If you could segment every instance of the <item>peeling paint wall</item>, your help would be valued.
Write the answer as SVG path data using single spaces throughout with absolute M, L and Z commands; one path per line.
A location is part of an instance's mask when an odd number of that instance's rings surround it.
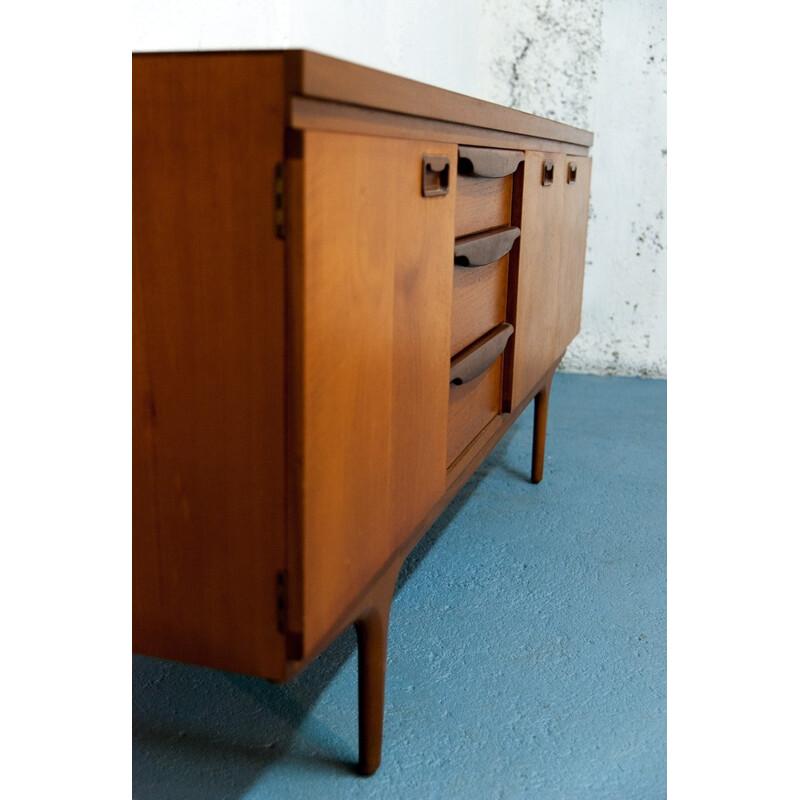
M 595 131 L 595 143 L 582 329 L 561 364 L 564 371 L 664 377 L 666 371 L 666 0 L 462 0 L 458 3 L 429 0 L 342 0 L 332 3 L 327 0 L 133 0 L 134 50 L 305 47 Z

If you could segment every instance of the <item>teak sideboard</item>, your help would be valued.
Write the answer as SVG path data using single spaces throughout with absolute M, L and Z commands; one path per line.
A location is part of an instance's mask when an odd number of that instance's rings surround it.
M 564 350 L 579 330 L 590 182 L 590 132 L 306 51 L 135 54 L 133 58 L 133 649 L 140 653 L 283 681 L 298 673 L 352 623 L 357 628 L 359 684 L 359 768 L 370 775 L 380 763 L 388 618 L 395 582 L 404 558 L 527 405 L 535 400 L 531 480 L 542 478 L 549 387 Z

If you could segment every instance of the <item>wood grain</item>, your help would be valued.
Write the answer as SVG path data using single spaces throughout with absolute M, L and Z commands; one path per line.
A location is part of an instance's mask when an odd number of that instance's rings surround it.
M 480 178 L 458 175 L 456 185 L 455 237 L 458 237 L 510 224 L 513 181 L 513 175 L 494 179 Z
M 291 93 L 321 99 L 450 122 L 528 135 L 586 146 L 592 146 L 593 133 L 568 125 L 373 69 L 306 50 L 287 51 L 287 68 L 289 75 Z
M 580 329 L 588 219 L 592 158 L 571 156 L 564 161 L 577 164 L 576 182 L 566 184 L 563 188 L 564 197 L 562 205 L 561 240 L 561 255 L 560 259 L 557 327 L 560 337 L 556 347 L 565 350 L 570 341 L 577 335 Z
M 277 631 L 275 574 L 285 566 L 284 461 L 284 289 L 283 244 L 274 236 L 272 199 L 274 168 L 282 156 L 282 58 L 232 55 L 211 59 L 149 54 L 133 58 L 133 409 L 133 648 L 137 652 L 279 679 L 286 675 L 283 637 Z
M 589 186 L 589 168 L 578 169 L 579 183 L 570 185 L 566 183 L 566 161 L 576 159 L 562 154 L 527 152 L 525 164 L 518 272 L 509 279 L 514 285 L 515 304 L 509 311 L 509 317 L 516 330 L 513 349 L 512 408 L 521 401 L 542 378 L 579 330 Z M 554 161 L 555 179 L 551 186 L 542 185 L 542 164 L 544 160 Z
M 433 138 L 440 142 L 523 150 L 545 149 L 549 151 L 583 155 L 588 154 L 589 148 L 585 146 L 516 133 L 492 130 L 475 126 L 446 122 L 341 103 L 306 98 L 293 95 L 288 97 L 290 125 L 296 129 L 355 133 L 374 136 L 426 140 Z
M 447 422 L 454 196 L 421 197 L 421 164 L 423 155 L 445 155 L 455 164 L 456 146 L 315 132 L 304 134 L 302 176 L 304 203 L 303 253 L 291 253 L 293 269 L 302 271 L 302 308 L 303 428 L 296 444 L 302 482 L 303 528 L 303 611 L 304 653 L 311 650 L 432 506 L 444 490 Z
M 473 268 L 453 267 L 453 289 L 450 356 L 452 357 L 500 323 L 505 321 L 509 258 L 508 254 L 497 261 L 485 266 Z
M 473 440 L 500 412 L 502 379 L 502 358 L 498 358 L 494 363 L 482 376 L 460 386 L 451 385 L 449 399 L 447 454 L 447 463 L 449 467 L 455 461 Z

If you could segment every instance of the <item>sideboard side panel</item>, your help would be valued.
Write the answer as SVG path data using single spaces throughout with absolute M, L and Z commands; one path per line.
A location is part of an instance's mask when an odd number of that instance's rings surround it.
M 133 296 L 134 300 L 133 435 L 133 647 L 136 652 L 278 679 L 286 675 L 284 635 L 278 632 L 276 578 L 286 563 L 284 452 L 284 246 L 275 234 L 273 198 L 275 166 L 283 157 L 283 64 L 281 55 L 223 54 L 145 54 L 133 58 Z
M 303 649 L 306 654 L 326 635 L 444 493 L 449 367 L 450 305 L 455 196 L 422 197 L 421 188 L 423 155 L 446 155 L 455 171 L 457 153 L 454 145 L 323 132 L 304 133 L 303 182 L 305 233 L 303 239 L 303 427 L 301 444 L 303 519 Z

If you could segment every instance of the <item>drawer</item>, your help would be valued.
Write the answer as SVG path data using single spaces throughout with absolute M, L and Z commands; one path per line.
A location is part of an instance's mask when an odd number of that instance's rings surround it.
M 512 219 L 513 175 L 524 157 L 524 153 L 520 151 L 460 146 L 459 150 L 458 175 L 456 186 L 455 230 L 456 237 L 510 224 Z
M 510 224 L 513 189 L 513 176 L 494 179 L 485 179 L 459 175 L 457 181 L 455 212 L 455 236 L 457 237 L 491 228 Z
M 514 328 L 509 324 L 503 323 L 467 348 L 451 360 L 451 379 L 449 401 L 447 451 L 448 468 L 490 422 L 501 413 L 503 353 Z
M 456 239 L 454 247 L 454 270 L 451 321 L 451 357 L 488 332 L 506 319 L 506 305 L 508 289 L 509 253 L 519 235 L 519 229 L 511 225 Z
M 506 315 L 508 280 L 509 256 L 505 255 L 500 260 L 485 266 L 474 268 L 454 266 L 451 325 L 451 357 L 458 353 L 505 320 Z
M 521 231 L 513 224 L 514 174 L 525 156 L 522 151 L 463 147 L 459 148 L 458 173 L 456 188 L 456 218 L 454 250 L 454 269 L 451 320 L 451 380 L 449 400 L 447 462 L 449 467 L 502 411 L 503 360 L 502 354 L 514 328 L 506 321 L 510 259 L 510 253 Z
M 502 359 L 498 357 L 494 364 L 481 377 L 460 386 L 451 385 L 448 421 L 447 462 L 448 468 L 490 421 L 500 413 L 502 382 Z

